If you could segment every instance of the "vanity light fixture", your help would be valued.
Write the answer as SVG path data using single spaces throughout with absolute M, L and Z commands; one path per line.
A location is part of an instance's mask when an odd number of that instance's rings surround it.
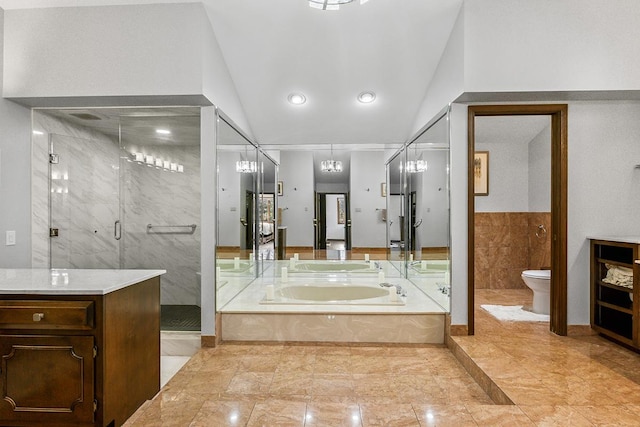
M 171 133 L 171 131 L 166 129 L 156 129 L 156 133 L 162 135 L 170 135 Z
M 371 103 L 376 100 L 376 95 L 374 92 L 370 91 L 366 91 L 361 93 L 360 93 L 357 98 L 360 103 Z
M 145 162 L 149 167 L 153 167 L 154 163 L 154 157 L 151 155 L 146 155 L 145 158 Z
M 306 98 L 303 94 L 299 93 L 291 93 L 287 98 L 290 103 L 294 105 L 301 105 L 305 103 L 306 102 Z
M 34 130 L 31 132 L 35 135 L 44 135 L 44 132 L 36 130 Z
M 331 156 L 330 160 L 325 160 L 321 162 L 321 171 L 324 172 L 333 173 L 337 173 L 342 172 L 343 168 L 342 167 L 342 162 L 337 160 L 333 160 L 333 156 L 332 143 L 331 146 Z
M 308 0 L 309 5 L 310 7 L 322 10 L 339 10 L 340 6 L 349 3 L 353 2 L 355 0 Z M 360 0 L 359 3 L 362 4 L 366 3 L 369 0 Z

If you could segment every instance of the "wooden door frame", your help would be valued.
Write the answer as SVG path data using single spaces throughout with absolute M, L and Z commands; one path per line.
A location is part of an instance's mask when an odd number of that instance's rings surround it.
M 547 115 L 551 117 L 551 219 L 552 227 L 551 258 L 550 331 L 560 335 L 567 335 L 567 217 L 568 167 L 568 104 L 525 104 L 523 105 L 477 105 L 468 107 L 468 300 L 468 334 L 473 336 L 475 327 L 474 311 L 475 305 L 474 287 L 475 245 L 474 237 L 475 229 L 474 223 L 475 207 L 473 163 L 475 148 L 475 117 L 487 116 Z

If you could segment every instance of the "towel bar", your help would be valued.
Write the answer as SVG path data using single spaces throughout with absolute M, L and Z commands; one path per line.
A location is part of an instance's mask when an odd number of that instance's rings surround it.
M 182 225 L 157 225 L 147 224 L 146 228 L 147 234 L 190 234 L 188 235 L 194 234 L 197 226 L 196 224 Z M 182 228 L 184 230 L 178 230 Z

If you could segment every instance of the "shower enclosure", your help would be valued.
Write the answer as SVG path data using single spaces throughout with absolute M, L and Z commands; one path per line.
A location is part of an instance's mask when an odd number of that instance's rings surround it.
M 39 168 L 35 153 L 47 151 L 49 159 L 48 169 L 41 169 L 48 177 L 48 201 L 38 204 L 39 191 L 34 196 L 34 215 L 48 216 L 49 228 L 48 246 L 35 244 L 34 250 L 40 250 L 42 259 L 48 258 L 50 268 L 99 268 L 164 269 L 168 272 L 161 278 L 162 329 L 167 330 L 200 330 L 200 112 L 199 108 L 182 107 L 178 108 L 125 108 L 78 110 L 34 110 L 33 118 L 34 138 L 34 168 Z

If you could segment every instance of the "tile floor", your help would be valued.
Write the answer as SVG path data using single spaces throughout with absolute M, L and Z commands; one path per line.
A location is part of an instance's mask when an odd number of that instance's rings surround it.
M 223 345 L 215 349 L 201 349 L 169 382 L 155 398 L 141 407 L 125 425 L 134 426 L 448 426 L 640 426 L 640 356 L 596 335 L 559 337 L 549 332 L 547 323 L 499 322 L 483 310 L 476 308 L 476 336 L 454 337 L 454 352 L 464 352 L 473 362 L 469 372 L 481 370 L 490 377 L 491 387 L 498 387 L 514 404 L 496 405 L 445 346 L 401 347 L 383 347 L 292 345 Z M 476 303 L 510 304 L 531 303 L 529 290 L 505 291 L 482 291 L 477 293 Z

